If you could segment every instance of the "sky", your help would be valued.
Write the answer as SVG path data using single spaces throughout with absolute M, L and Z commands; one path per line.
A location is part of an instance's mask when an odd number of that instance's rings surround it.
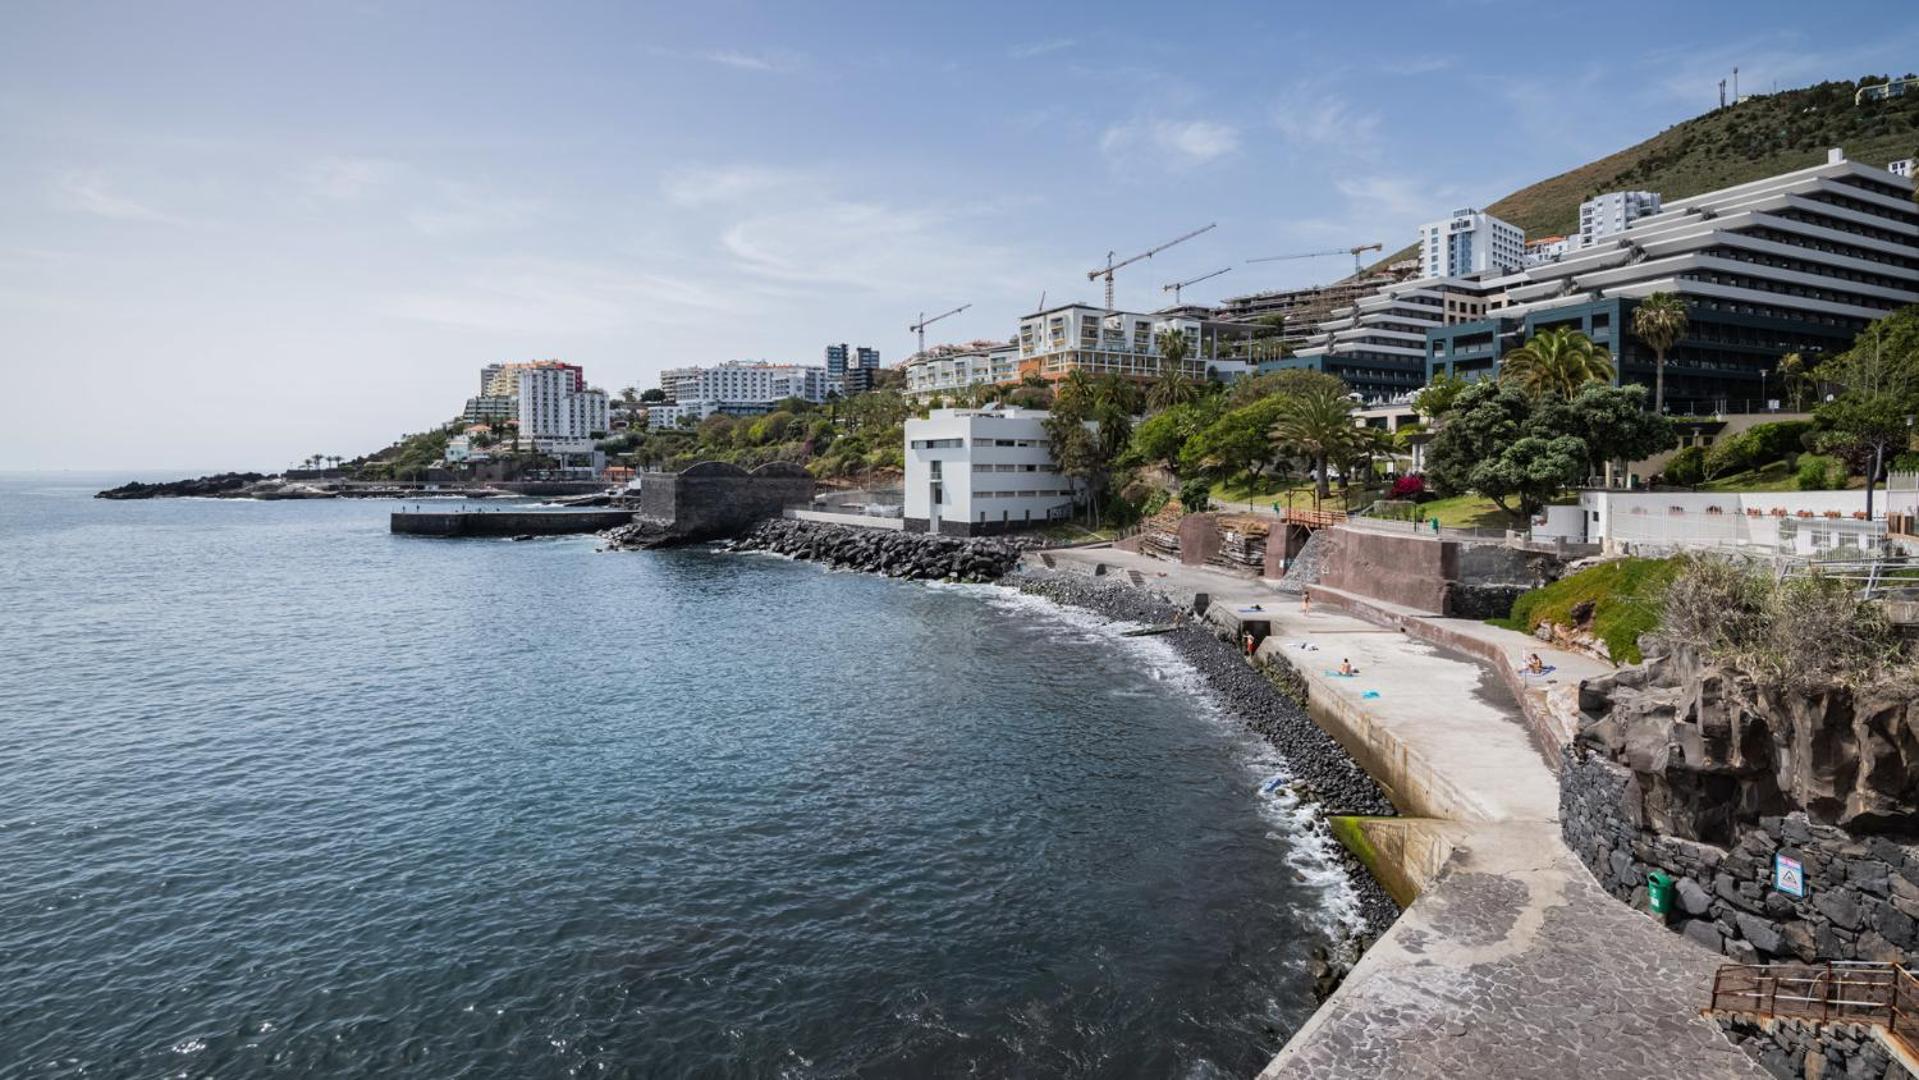
M 929 330 L 929 342 L 1009 337 L 1039 302 L 1100 301 L 1085 271 L 1213 222 L 1213 231 L 1118 273 L 1120 308 L 1163 307 L 1165 283 L 1232 268 L 1185 293 L 1190 301 L 1337 279 L 1352 268 L 1345 256 L 1248 265 L 1257 256 L 1412 241 L 1415 226 L 1621 149 L 1712 106 L 1734 64 L 1747 92 L 1919 67 L 1919 7 L 1908 3 L 1545 3 L 1534 0 L 1241 4 L 581 3 L 0 1 L 0 470 L 276 470 L 314 453 L 355 456 L 455 415 L 488 362 L 559 357 L 608 390 L 654 386 L 661 367 L 744 359 L 819 363 L 826 343 L 873 345 L 890 364 L 912 353 L 915 317 L 972 305 Z

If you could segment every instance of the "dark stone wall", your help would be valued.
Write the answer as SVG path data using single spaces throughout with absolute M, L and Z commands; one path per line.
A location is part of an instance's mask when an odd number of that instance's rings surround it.
M 1577 743 L 1563 751 L 1560 820 L 1565 841 L 1610 893 L 1644 910 L 1648 872 L 1658 868 L 1678 879 L 1671 928 L 1739 962 L 1861 960 L 1905 963 L 1919 948 L 1919 847 L 1887 836 L 1860 836 L 1834 826 L 1814 823 L 1802 812 L 1764 817 L 1743 827 L 1732 844 L 1725 846 L 1661 835 L 1648 828 L 1643 789 L 1634 772 Z M 1772 888 L 1774 856 L 1780 852 L 1803 863 L 1806 895 L 1796 898 Z
M 1370 532 L 1354 528 L 1321 531 L 1335 540 L 1320 571 L 1319 584 L 1427 612 L 1446 614 L 1447 585 L 1456 575 L 1456 544 L 1448 541 Z
M 648 473 L 642 476 L 637 521 L 680 540 L 702 540 L 736 535 L 760 520 L 778 517 L 785 507 L 810 505 L 816 487 L 812 476 L 797 466 L 779 463 L 762 466 L 750 473 L 730 464 L 704 461 L 678 473 Z
M 1866 1026 L 1851 1024 L 1822 1025 L 1800 1020 L 1781 1019 L 1765 1024 L 1740 1019 L 1720 1018 L 1716 1021 L 1729 1039 L 1758 1061 L 1773 1077 L 1792 1080 L 1913 1080 L 1913 1074 L 1897 1062 Z

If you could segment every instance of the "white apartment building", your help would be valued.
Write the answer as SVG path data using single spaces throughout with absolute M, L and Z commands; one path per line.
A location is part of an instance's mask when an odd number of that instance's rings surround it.
M 1525 239 L 1523 230 L 1490 214 L 1470 208 L 1455 210 L 1447 219 L 1425 224 L 1420 229 L 1421 246 L 1420 269 L 1422 277 L 1459 277 L 1490 271 L 1513 271 L 1521 268 L 1525 261 Z
M 694 366 L 662 370 L 659 387 L 675 402 L 710 401 L 748 403 L 772 402 L 795 396 L 816 404 L 825 401 L 829 387 L 828 373 L 824 366 L 741 361 L 731 361 L 706 367 Z
M 605 437 L 609 429 L 609 402 L 604 390 L 578 388 L 577 369 L 559 366 L 522 368 L 518 373 L 518 419 L 521 439 L 530 439 L 536 449 L 559 453 L 587 453 L 592 451 L 594 441 Z
M 905 425 L 905 469 L 904 516 L 906 531 L 965 536 L 1007 531 L 1072 517 L 1075 483 L 1057 472 L 1044 425 L 1048 412 L 994 404 L 978 409 L 936 409 L 925 419 L 909 419 Z
M 1188 378 L 1202 379 L 1212 375 L 1229 380 L 1251 372 L 1251 365 L 1245 360 L 1222 356 L 1222 344 L 1251 337 L 1257 328 L 1244 324 L 1219 322 L 1166 313 L 1107 312 L 1091 305 L 1068 304 L 1022 318 L 1017 340 L 1019 378 L 1030 372 L 1052 382 L 1079 368 L 1094 376 L 1113 374 L 1144 380 L 1160 376 L 1162 359 L 1156 338 L 1162 330 L 1175 330 L 1188 338 L 1188 353 L 1180 365 Z
M 1527 241 L 1524 246 L 1524 263 L 1528 267 L 1557 260 L 1577 248 L 1578 237 L 1550 236 Z
M 1622 232 L 1641 218 L 1658 214 L 1661 209 L 1661 197 L 1659 193 L 1646 191 L 1623 191 L 1604 194 L 1583 202 L 1580 208 L 1580 221 L 1577 247 L 1590 246 L 1604 237 Z
M 1012 384 L 1019 380 L 1018 348 L 1010 343 L 990 349 L 971 349 L 916 356 L 904 363 L 907 394 L 920 397 L 959 392 L 976 386 Z
M 1890 162 L 1887 166 L 1887 171 L 1896 176 L 1911 179 L 1915 178 L 1915 158 L 1907 158 Z

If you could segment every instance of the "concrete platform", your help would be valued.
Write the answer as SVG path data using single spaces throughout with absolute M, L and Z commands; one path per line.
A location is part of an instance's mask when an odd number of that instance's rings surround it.
M 1419 836 L 1405 875 L 1418 886 L 1418 897 L 1261 1075 L 1265 1078 L 1617 1077 L 1759 1078 L 1767 1074 L 1699 1014 L 1721 959 L 1605 894 L 1563 843 L 1557 821 L 1558 786 L 1547 759 L 1558 745 L 1542 741 L 1508 692 L 1497 664 L 1515 665 L 1533 650 L 1566 675 L 1535 690 L 1567 689 L 1605 665 L 1500 629 L 1406 609 L 1367 610 L 1367 620 L 1335 607 L 1329 594 L 1309 606 L 1278 584 L 1106 549 L 1052 552 L 1055 567 L 1145 585 L 1182 601 L 1206 592 L 1228 626 L 1253 604 L 1272 629 L 1258 655 L 1288 660 L 1308 685 L 1309 710 L 1387 789 L 1402 812 L 1440 824 L 1407 823 Z M 1415 631 L 1445 631 L 1481 661 L 1418 639 Z M 1330 676 L 1348 658 L 1360 677 Z

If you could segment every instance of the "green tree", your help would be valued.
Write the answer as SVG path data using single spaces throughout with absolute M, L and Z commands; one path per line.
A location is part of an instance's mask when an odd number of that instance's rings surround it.
M 1276 394 L 1303 395 L 1321 389 L 1344 395 L 1350 390 L 1337 376 L 1306 369 L 1287 369 L 1236 380 L 1226 392 L 1228 407 L 1240 407 Z
M 1561 491 L 1579 482 L 1587 466 L 1588 450 L 1580 437 L 1543 428 L 1536 421 L 1537 399 L 1510 383 L 1489 381 L 1475 383 L 1459 394 L 1446 425 L 1437 433 L 1426 454 L 1426 474 L 1443 496 L 1477 492 L 1514 517 L 1529 517 Z
M 1269 430 L 1270 441 L 1276 446 L 1293 448 L 1312 460 L 1316 477 L 1315 492 L 1316 501 L 1323 501 L 1330 493 L 1328 466 L 1349 448 L 1357 437 L 1351 414 L 1353 402 L 1345 394 L 1333 392 L 1325 387 L 1318 387 L 1303 394 L 1283 398 L 1277 418 Z
M 1442 372 L 1434 376 L 1427 385 L 1414 395 L 1412 403 L 1420 415 L 1431 421 L 1437 421 L 1447 414 L 1461 393 L 1470 383 L 1462 377 Z
M 1569 401 L 1546 400 L 1538 405 L 1530 428 L 1538 435 L 1574 435 L 1585 443 L 1587 455 L 1586 476 L 1598 476 L 1608 462 L 1632 463 L 1672 449 L 1678 436 L 1669 418 L 1647 411 L 1647 390 L 1642 386 L 1586 385 Z
M 1820 381 L 1840 387 L 1839 392 L 1816 408 L 1815 417 L 1825 432 L 1820 438 L 1820 449 L 1846 458 L 1867 473 L 1867 513 L 1873 510 L 1874 490 L 1886 459 L 1909 448 L 1919 416 L 1919 305 L 1908 305 L 1861 331 L 1851 348 L 1819 365 L 1815 372 Z
M 666 392 L 662 388 L 654 387 L 641 392 L 638 399 L 642 403 L 659 403 L 667 400 Z
M 1686 335 L 1689 323 L 1687 308 L 1682 298 L 1677 293 L 1662 292 L 1649 295 L 1635 307 L 1632 319 L 1632 333 L 1655 352 L 1655 384 L 1653 405 L 1655 412 L 1664 414 L 1664 380 L 1666 352 Z
M 1182 453 L 1188 441 L 1212 422 L 1217 417 L 1217 408 L 1208 406 L 1207 399 L 1175 406 L 1156 413 L 1134 427 L 1131 440 L 1123 460 L 1137 464 L 1156 464 L 1175 474 L 1179 471 Z
M 1522 346 L 1509 352 L 1502 358 L 1499 379 L 1519 386 L 1536 395 L 1572 399 L 1584 385 L 1595 382 L 1612 382 L 1614 370 L 1608 353 L 1594 344 L 1584 333 L 1569 327 L 1555 327 L 1537 333 Z
M 1203 395 L 1203 391 L 1197 382 L 1187 377 L 1183 370 L 1183 364 L 1189 352 L 1189 340 L 1183 332 L 1173 328 L 1168 328 L 1159 332 L 1155 339 L 1159 358 L 1159 375 L 1149 393 L 1148 400 L 1153 407 L 1163 409 L 1190 402 Z
M 1225 479 L 1240 475 L 1256 481 L 1280 458 L 1270 435 L 1292 398 L 1275 396 L 1221 414 L 1209 424 L 1192 434 L 1180 452 L 1179 476 L 1209 476 Z

